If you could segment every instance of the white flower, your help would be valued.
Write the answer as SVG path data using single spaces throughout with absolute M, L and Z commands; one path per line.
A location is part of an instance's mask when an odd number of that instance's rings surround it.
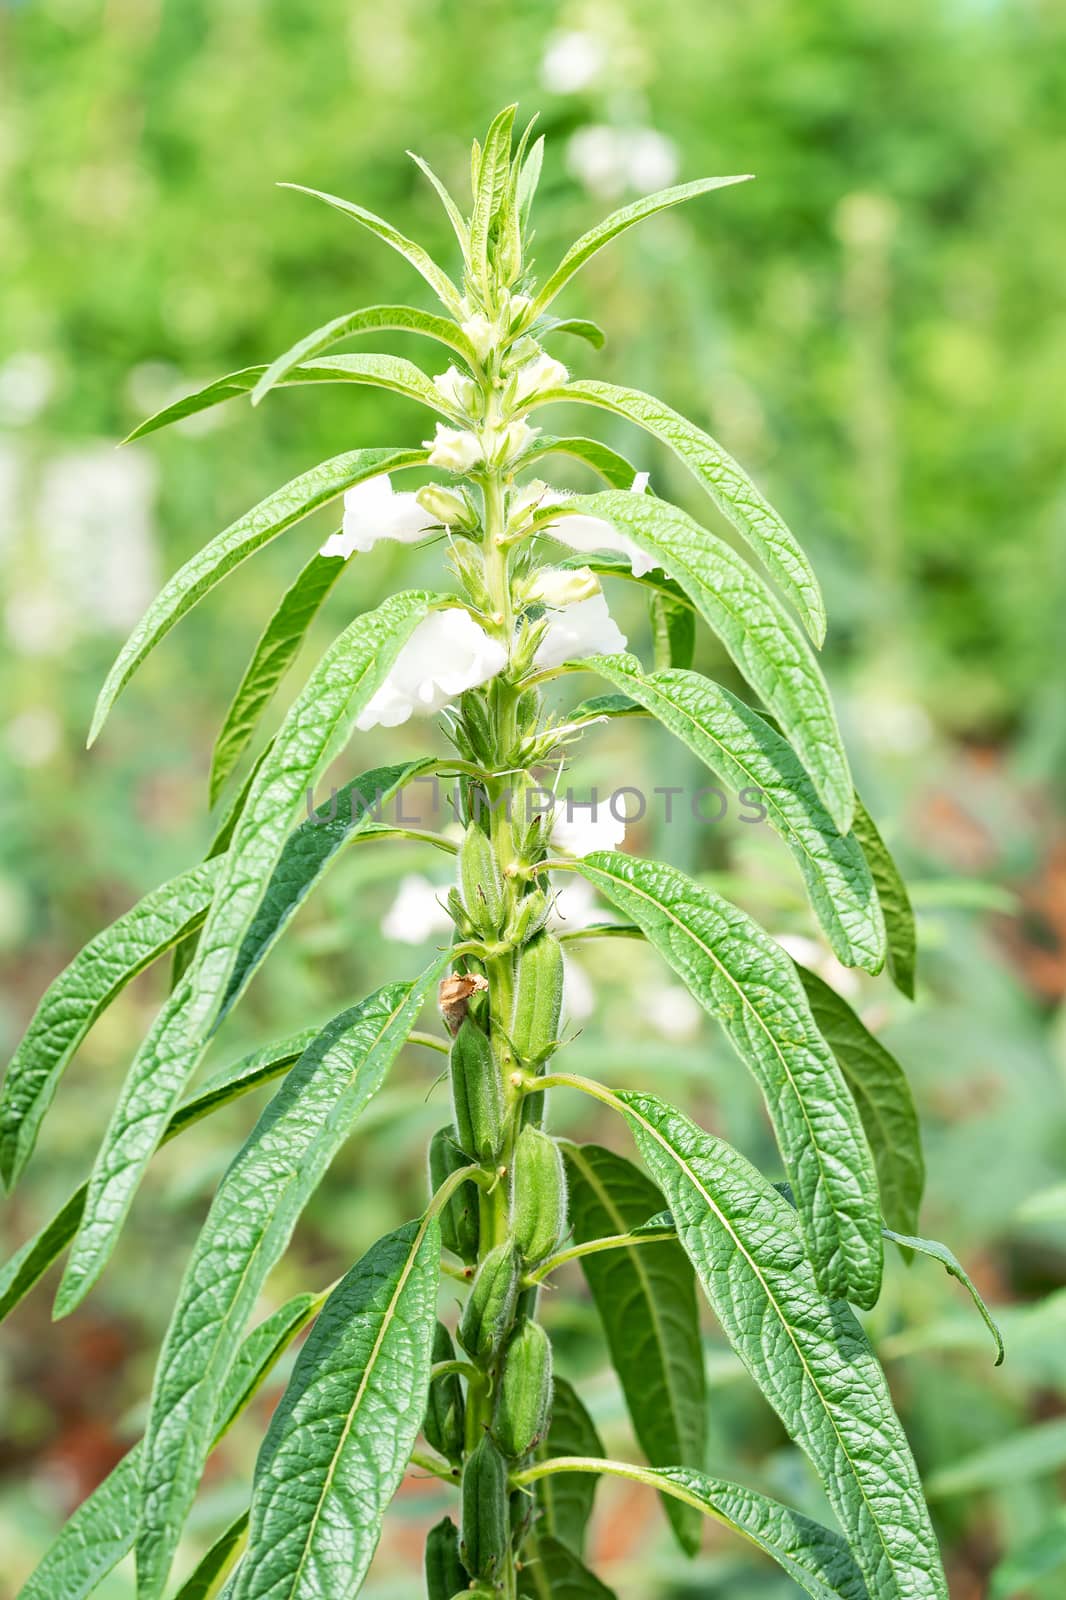
M 647 988 L 642 986 L 636 991 L 639 1009 L 650 1024 L 668 1041 L 680 1043 L 691 1041 L 699 1032 L 702 1020 L 702 1009 L 688 991 L 679 985 L 665 984 Z
M 493 463 L 498 465 L 508 462 L 521 453 L 538 435 L 539 429 L 531 428 L 523 419 L 493 429 L 490 453 Z
M 569 139 L 566 149 L 566 163 L 570 172 L 592 192 L 605 198 L 614 198 L 629 190 L 643 193 L 667 187 L 675 181 L 678 171 L 678 152 L 672 141 L 652 128 L 623 129 L 601 124 L 590 124 L 577 130 Z
M 464 413 L 470 412 L 477 397 L 477 386 L 469 376 L 452 363 L 444 373 L 434 376 L 432 381 L 435 387 L 447 404 Z
M 508 293 L 506 297 L 505 320 L 509 331 L 513 331 L 520 321 L 524 319 L 533 302 L 530 296 L 520 293 Z
M 595 992 L 590 980 L 582 966 L 570 956 L 564 956 L 563 974 L 562 1017 L 571 1024 L 580 1023 L 592 1014 L 595 1008 Z
M 536 602 L 555 608 L 575 605 L 601 592 L 599 581 L 588 567 L 568 568 L 544 567 L 536 573 L 526 589 L 525 597 L 527 601 Z
M 462 607 L 452 607 L 432 613 L 420 622 L 406 642 L 385 681 L 357 719 L 357 727 L 364 732 L 376 726 L 393 727 L 407 721 L 412 714 L 431 715 L 441 709 L 450 699 L 493 678 L 506 664 L 508 654 L 500 642 L 491 638 Z
M 475 313 L 461 323 L 460 328 L 469 341 L 478 360 L 484 361 L 497 342 L 498 332 L 497 326 L 481 313 Z
M 550 838 L 552 846 L 562 854 L 581 859 L 593 851 L 618 849 L 624 841 L 626 824 L 611 812 L 608 802 L 577 803 L 569 795 L 556 801 Z
M 438 422 L 434 440 L 423 440 L 423 446 L 430 451 L 428 459 L 430 465 L 441 467 L 457 473 L 464 473 L 484 459 L 481 442 L 473 432 L 455 429 Z
M 592 32 L 573 30 L 556 34 L 549 40 L 541 65 L 541 81 L 548 90 L 557 94 L 576 93 L 591 86 L 601 74 L 606 64 L 606 53 L 603 42 Z
M 389 475 L 383 474 L 368 479 L 346 491 L 344 498 L 344 514 L 341 530 L 328 538 L 320 552 L 323 556 L 349 556 L 354 552 L 367 553 L 380 540 L 390 540 L 406 544 L 416 541 L 434 528 L 436 522 L 420 505 L 414 493 L 394 493 Z
M 606 598 L 601 591 L 589 597 L 550 613 L 547 629 L 535 653 L 534 664 L 538 669 L 547 669 L 590 656 L 615 654 L 625 650 L 627 640 L 609 614 Z
M 657 559 L 641 550 L 630 537 L 607 520 L 580 514 L 560 517 L 541 526 L 538 531 L 581 553 L 606 551 L 624 555 L 629 562 L 634 576 L 639 578 L 659 565 Z M 568 496 L 549 490 L 541 494 L 539 504 L 546 505 L 566 503 Z M 648 473 L 637 473 L 630 492 L 643 495 L 649 480 Z
M 421 945 L 435 934 L 451 930 L 451 919 L 438 897 L 441 891 L 421 874 L 408 874 L 401 880 L 396 897 L 382 920 L 381 931 L 386 939 L 413 945 Z
M 514 376 L 512 402 L 516 406 L 526 405 L 536 395 L 565 385 L 569 378 L 568 370 L 561 362 L 542 351 L 518 369 Z

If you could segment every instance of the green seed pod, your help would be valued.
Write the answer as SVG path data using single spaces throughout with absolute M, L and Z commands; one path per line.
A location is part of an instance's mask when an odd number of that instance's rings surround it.
M 548 1336 L 540 1324 L 526 1319 L 511 1337 L 504 1350 L 493 1425 L 494 1437 L 505 1455 L 516 1460 L 525 1456 L 546 1433 L 550 1417 L 552 1390 L 552 1355 Z
M 464 1447 L 465 1407 L 461 1383 L 457 1373 L 452 1372 L 434 1378 L 430 1385 L 422 1430 L 428 1443 L 448 1460 L 457 1463 L 462 1459 Z M 444 1324 L 437 1322 L 432 1353 L 434 1364 L 455 1360 L 455 1351 L 450 1334 Z
M 550 912 L 550 903 L 542 890 L 535 889 L 519 898 L 505 927 L 505 937 L 508 942 L 517 945 L 522 945 L 534 939 L 543 927 Z
M 496 1354 L 510 1327 L 513 1318 L 518 1286 L 518 1261 L 513 1244 L 509 1241 L 492 1249 L 483 1261 L 472 1286 L 458 1329 L 459 1344 L 480 1365 L 488 1365 Z
M 425 1549 L 425 1571 L 428 1600 L 452 1600 L 456 1594 L 469 1594 L 469 1575 L 460 1558 L 458 1530 L 450 1517 L 445 1517 L 428 1532 Z
M 563 988 L 563 953 L 559 942 L 547 932 L 540 932 L 527 944 L 518 957 L 514 988 L 514 1000 L 509 1032 L 516 1053 L 523 1066 L 536 1066 L 551 1050 L 558 1038 Z
M 470 1181 L 460 1185 L 450 1198 L 440 1214 L 441 1236 L 443 1245 L 470 1266 L 477 1262 L 479 1251 L 479 1210 L 477 1185 Z M 469 1161 L 457 1144 L 454 1126 L 448 1125 L 437 1130 L 431 1142 L 429 1152 L 429 1180 L 431 1192 L 435 1193 L 452 1173 L 468 1165 Z
M 464 1565 L 474 1578 L 491 1580 L 509 1557 L 508 1467 L 502 1455 L 490 1436 L 484 1435 L 465 1463 L 462 1482 L 461 1503 L 462 1533 L 459 1552 Z
M 468 824 L 459 856 L 459 879 L 467 915 L 478 932 L 485 936 L 498 935 L 503 925 L 506 902 L 496 857 L 489 837 L 475 821 Z
M 528 1266 L 542 1260 L 554 1250 L 565 1227 L 567 1207 L 566 1179 L 562 1159 L 555 1140 L 534 1126 L 527 1126 L 522 1129 L 515 1146 L 511 1199 L 512 1236 L 519 1254 Z
M 451 1051 L 451 1077 L 455 1122 L 459 1144 L 473 1159 L 492 1163 L 502 1143 L 504 1114 L 503 1091 L 498 1068 L 487 1035 L 468 1017 L 459 1027 Z

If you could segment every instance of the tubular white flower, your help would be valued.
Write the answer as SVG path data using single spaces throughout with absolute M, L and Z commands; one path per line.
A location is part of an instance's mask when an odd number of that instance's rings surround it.
M 500 465 L 510 461 L 524 450 L 539 433 L 539 429 L 531 428 L 523 419 L 492 430 L 492 440 L 489 451 L 493 464 Z
M 614 654 L 625 650 L 627 639 L 609 614 L 606 598 L 601 591 L 549 614 L 547 629 L 534 655 L 534 665 L 539 669 L 548 669 L 590 656 Z
M 535 574 L 525 591 L 525 600 L 556 608 L 575 605 L 600 593 L 601 587 L 598 580 L 588 567 L 568 568 L 545 567 Z
M 629 561 L 634 577 L 641 577 L 659 565 L 656 559 L 640 549 L 629 536 L 604 519 L 578 514 L 558 518 L 541 526 L 538 531 L 581 553 L 604 551 L 622 555 Z M 562 504 L 571 497 L 549 489 L 540 496 L 540 505 Z M 648 486 L 649 474 L 644 472 L 636 474 L 630 493 L 643 494 Z
M 467 413 L 472 411 L 478 394 L 477 386 L 470 377 L 462 372 L 456 365 L 452 364 L 444 372 L 433 377 L 433 383 L 438 392 L 446 402 L 460 411 Z
M 414 493 L 394 492 L 388 474 L 370 478 L 346 491 L 344 498 L 344 514 L 341 530 L 327 539 L 320 552 L 324 556 L 349 556 L 354 552 L 367 553 L 378 541 L 387 540 L 403 543 L 415 542 L 433 529 L 435 521 L 419 503 Z
M 542 351 L 533 359 L 525 363 L 514 375 L 512 403 L 517 406 L 525 405 L 539 393 L 546 392 L 566 384 L 569 378 L 568 370 L 561 362 Z
M 499 641 L 492 639 L 461 606 L 431 613 L 415 629 L 400 653 L 385 681 L 357 719 L 357 728 L 364 732 L 376 726 L 393 727 L 406 722 L 412 714 L 433 715 L 454 697 L 491 679 L 506 666 L 507 652 Z
M 497 342 L 498 330 L 493 322 L 480 313 L 475 313 L 461 323 L 460 328 L 469 341 L 478 360 L 484 361 Z
M 581 858 L 596 850 L 618 849 L 624 841 L 627 824 L 614 816 L 606 800 L 595 803 L 577 803 L 568 795 L 556 801 L 550 840 L 553 848 L 564 855 Z
M 428 459 L 430 465 L 441 467 L 457 473 L 465 473 L 484 459 L 481 442 L 475 434 L 469 431 L 455 429 L 437 422 L 434 440 L 423 440 L 423 446 L 430 451 Z
M 436 933 L 450 931 L 452 927 L 451 917 L 438 898 L 441 891 L 422 874 L 407 874 L 401 880 L 397 895 L 382 920 L 381 931 L 386 939 L 413 945 L 421 945 Z

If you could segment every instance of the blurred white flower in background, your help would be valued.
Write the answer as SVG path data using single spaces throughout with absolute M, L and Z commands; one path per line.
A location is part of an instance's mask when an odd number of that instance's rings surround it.
M 555 931 L 573 931 L 616 920 L 610 908 L 605 906 L 588 880 L 575 873 L 557 873 L 550 876 L 552 905 L 548 921 L 548 928 Z
M 640 1012 L 654 1029 L 667 1040 L 679 1043 L 688 1042 L 698 1036 L 703 1016 L 701 1008 L 688 991 L 679 985 L 661 984 L 650 987 L 639 986 L 636 997 Z
M 48 762 L 58 750 L 61 742 L 61 730 L 59 720 L 51 709 L 43 707 L 25 709 L 10 720 L 5 729 L 5 739 L 10 759 L 14 765 L 29 768 L 41 766 Z
M 342 529 L 328 538 L 321 548 L 321 555 L 349 557 L 353 552 L 368 553 L 378 541 L 389 540 L 401 543 L 415 542 L 436 527 L 436 520 L 422 507 L 414 493 L 394 492 L 389 475 L 383 474 L 368 479 L 345 492 Z
M 27 351 L 14 353 L 0 367 L 0 425 L 13 426 L 25 425 L 35 420 L 45 407 L 54 392 L 56 384 L 55 367 L 48 357 L 38 352 Z
M 450 931 L 453 925 L 451 919 L 440 898 L 444 891 L 423 875 L 412 873 L 402 877 L 396 897 L 382 920 L 381 931 L 386 939 L 413 945 L 420 945 L 428 941 L 434 934 Z
M 856 974 L 841 964 L 832 953 L 817 941 L 804 935 L 786 933 L 775 936 L 777 942 L 792 959 L 811 970 L 846 1000 L 853 1001 L 861 992 L 861 985 Z
M 625 819 L 619 820 L 611 811 L 609 801 L 604 799 L 595 803 L 580 803 L 568 795 L 556 800 L 550 839 L 552 847 L 562 854 L 581 859 L 593 851 L 619 849 L 624 841 L 626 829 Z
M 607 58 L 605 46 L 595 34 L 577 29 L 553 34 L 549 39 L 541 63 L 540 75 L 543 86 L 552 93 L 559 94 L 577 93 L 593 85 L 603 73 Z
M 364 732 L 376 726 L 393 727 L 407 721 L 412 714 L 433 715 L 451 699 L 490 680 L 505 666 L 508 654 L 500 642 L 490 637 L 461 606 L 432 613 L 418 624 L 400 652 L 386 680 L 357 719 L 357 727 Z
M 596 998 L 594 988 L 585 970 L 571 955 L 565 953 L 564 957 L 561 1017 L 562 1024 L 577 1024 L 588 1018 L 595 1009 Z
M 679 152 L 671 139 L 656 130 L 646 127 L 622 128 L 604 124 L 590 124 L 576 130 L 568 141 L 565 154 L 566 169 L 592 194 L 607 200 L 619 198 L 627 192 L 642 194 L 668 187 L 675 182 L 679 171 Z
M 606 519 L 576 513 L 557 518 L 541 526 L 537 531 L 583 554 L 604 551 L 622 555 L 629 561 L 634 577 L 641 577 L 659 565 L 656 558 L 641 551 L 631 538 Z M 570 496 L 545 488 L 536 500 L 539 505 L 547 506 L 564 504 Z M 644 494 L 649 481 L 649 473 L 642 472 L 635 475 L 631 493 Z
M 613 654 L 626 650 L 627 639 L 609 614 L 606 598 L 602 591 L 592 596 L 549 612 L 547 630 L 535 653 L 534 664 L 538 669 L 548 669 L 593 655 Z

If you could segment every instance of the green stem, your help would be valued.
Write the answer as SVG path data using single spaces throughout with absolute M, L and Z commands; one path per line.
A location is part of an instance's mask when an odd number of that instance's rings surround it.
M 420 1449 L 416 1448 L 409 1457 L 409 1465 L 428 1472 L 438 1479 L 453 1485 L 458 1481 L 458 1469 L 453 1467 L 442 1459 Z
M 553 1272 L 570 1261 L 603 1251 L 677 1239 L 674 1229 L 662 1229 L 639 1234 L 627 1233 L 608 1236 L 571 1246 L 549 1257 L 524 1279 L 527 1285 L 539 1284 Z

